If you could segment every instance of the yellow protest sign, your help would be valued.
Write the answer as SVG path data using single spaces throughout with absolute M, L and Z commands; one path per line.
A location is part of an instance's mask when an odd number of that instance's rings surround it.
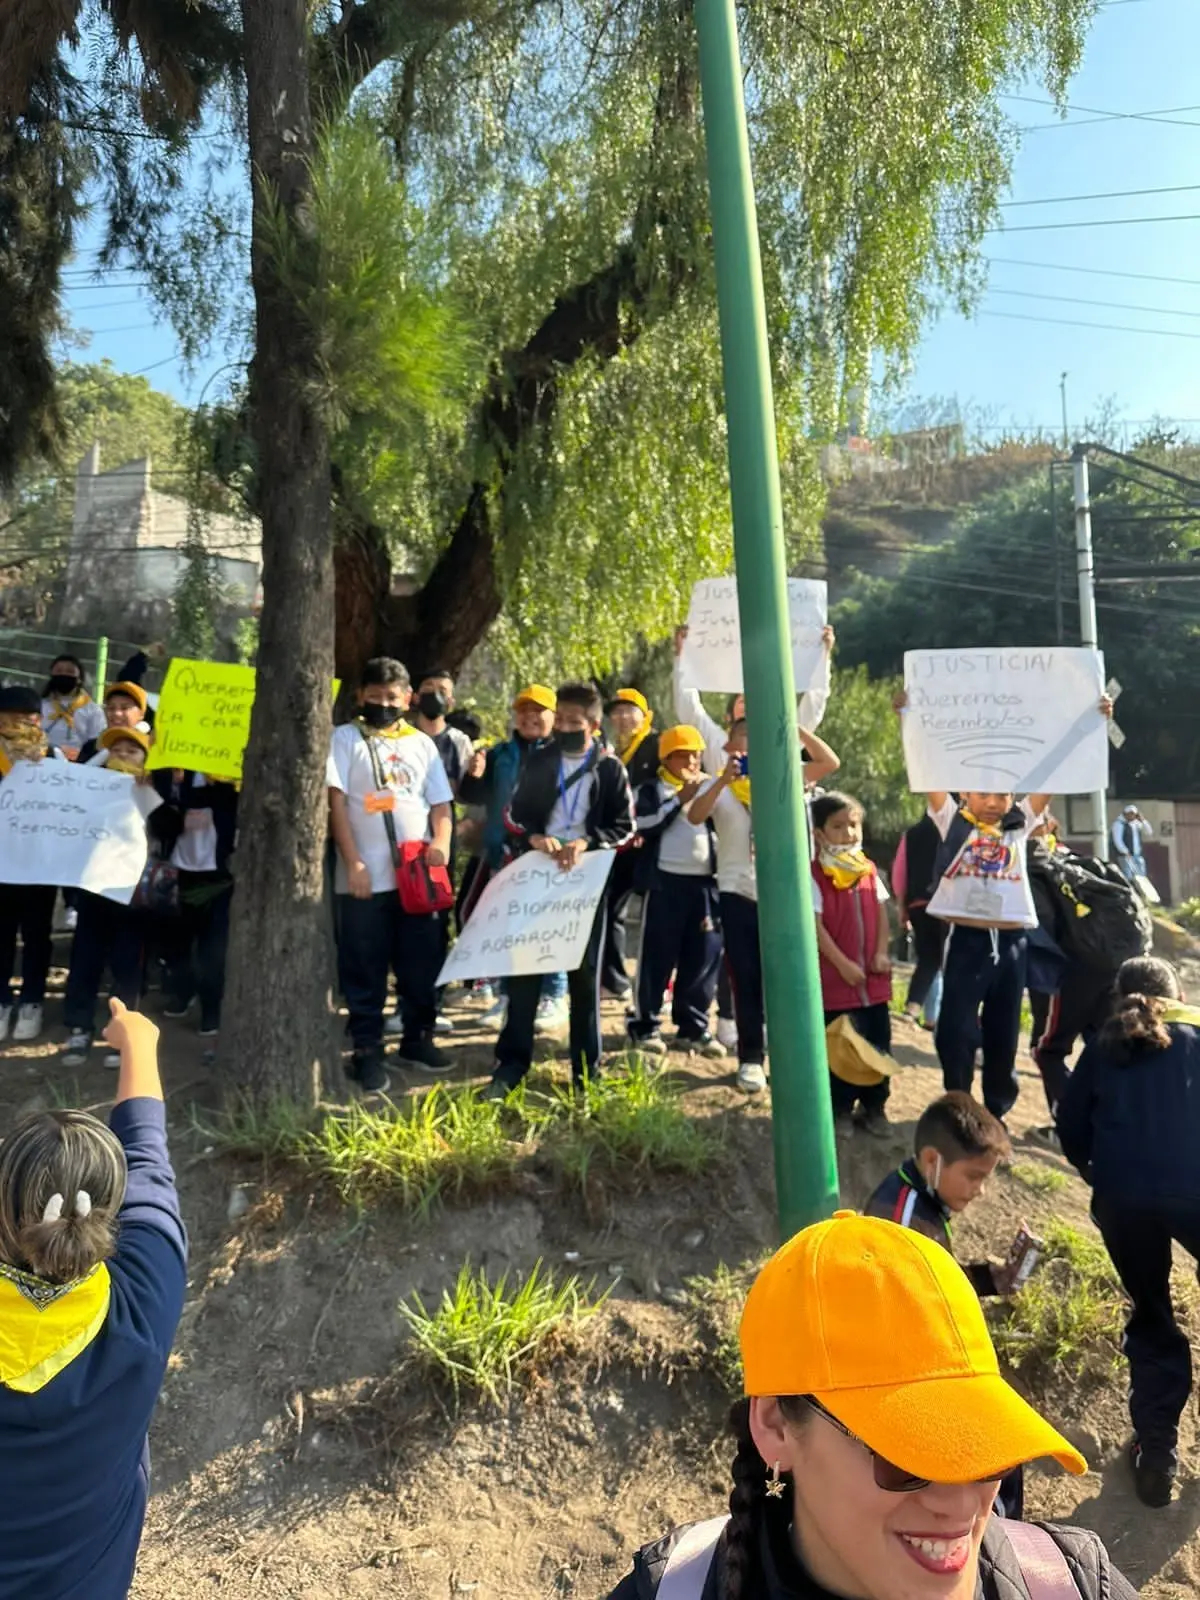
M 174 658 L 168 667 L 155 716 L 154 741 L 146 764 L 148 769 L 175 768 L 200 772 L 214 777 L 240 781 L 255 692 L 256 670 L 248 666 Z

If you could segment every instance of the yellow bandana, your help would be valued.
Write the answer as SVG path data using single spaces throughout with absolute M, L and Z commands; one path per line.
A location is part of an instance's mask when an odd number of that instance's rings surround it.
M 110 757 L 106 763 L 106 770 L 136 777 L 144 771 L 144 766 L 115 757 Z
M 658 777 L 678 794 L 684 785 L 684 780 L 680 778 L 664 765 L 660 765 L 658 769 Z
M 1002 837 L 1003 830 L 999 824 L 985 822 L 979 819 L 968 809 L 963 806 L 961 813 L 965 820 L 977 831 L 988 836 L 998 838 Z
M 1162 1020 L 1168 1023 L 1177 1023 L 1200 1027 L 1200 1008 L 1189 1006 L 1181 1002 L 1169 1002 L 1164 1010 Z
M 49 701 L 51 711 L 46 722 L 47 730 L 60 720 L 65 723 L 69 733 L 74 733 L 74 714 L 91 702 L 91 696 L 79 689 L 69 702 L 64 702 L 56 696 L 50 696 Z
M 635 732 L 626 746 L 618 752 L 623 764 L 628 768 L 634 756 L 641 745 L 650 734 L 652 729 L 653 715 L 649 714 Z
M 861 879 L 874 872 L 874 864 L 860 847 L 833 849 L 822 847 L 820 851 L 819 863 L 823 872 L 832 882 L 835 889 L 841 890 L 851 888 Z
M 44 733 L 40 727 L 25 723 L 15 724 L 8 730 L 0 734 L 0 777 L 8 775 L 15 761 L 26 759 L 39 759 L 47 755 L 48 747 Z
M 108 1314 L 111 1291 L 109 1271 L 102 1262 L 86 1277 L 68 1285 L 54 1285 L 0 1262 L 0 1385 L 22 1393 L 36 1393 L 67 1367 L 99 1335 Z
M 732 779 L 729 787 L 735 796 L 748 811 L 751 805 L 751 779 L 747 776 Z
M 360 716 L 354 719 L 355 725 L 365 737 L 379 739 L 402 738 L 414 735 L 420 731 L 412 724 L 402 719 L 388 728 L 378 728 L 370 726 Z

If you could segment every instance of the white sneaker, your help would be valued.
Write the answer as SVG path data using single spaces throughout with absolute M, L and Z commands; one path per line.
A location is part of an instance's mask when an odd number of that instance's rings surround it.
M 544 999 L 539 1002 L 535 1019 L 535 1034 L 547 1034 L 556 1032 L 568 1025 L 570 1014 L 567 999 L 557 1000 Z
M 506 996 L 500 996 L 478 1019 L 479 1026 L 503 1028 L 507 1018 L 508 1005 Z
M 82 1031 L 75 1031 L 69 1037 L 62 1058 L 62 1065 L 73 1068 L 83 1066 L 87 1061 L 90 1052 L 92 1040 L 89 1033 Z
M 76 931 L 78 922 L 78 913 L 77 909 L 68 907 L 65 911 L 63 925 L 65 931 L 72 932 Z
M 0 1005 L 0 1043 L 8 1038 L 15 1015 L 15 1007 L 10 1004 Z
M 399 1036 L 403 1034 L 403 1019 L 398 1011 L 386 1017 L 384 1024 L 384 1034 L 390 1036 Z
M 766 1087 L 767 1081 L 764 1067 L 761 1063 L 753 1062 L 746 1062 L 739 1065 L 737 1076 L 737 1084 L 744 1091 L 751 1094 L 761 1093 Z
M 26 1042 L 36 1039 L 42 1031 L 43 1021 L 43 1005 L 36 1003 L 23 1003 L 18 1007 L 16 1022 L 12 1032 L 13 1039 L 18 1042 Z
M 433 1032 L 444 1034 L 451 1033 L 455 1030 L 453 1021 L 446 1017 L 440 1015 L 436 1017 L 433 1027 Z M 397 1029 L 396 1031 L 402 1031 L 402 1029 Z
M 717 1040 L 728 1051 L 735 1051 L 738 1043 L 738 1034 L 736 1020 L 718 1017 L 715 1031 Z
M 490 983 L 484 982 L 476 985 L 470 997 L 477 1002 L 489 1007 L 495 1003 L 496 995 Z
M 121 1056 L 119 1051 L 111 1050 L 105 1053 L 103 1064 L 106 1069 L 111 1070 L 119 1070 L 121 1065 Z

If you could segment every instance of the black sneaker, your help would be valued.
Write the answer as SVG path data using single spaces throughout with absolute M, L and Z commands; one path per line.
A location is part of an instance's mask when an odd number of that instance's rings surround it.
M 1163 1508 L 1170 1504 L 1175 1474 L 1173 1469 L 1167 1469 L 1151 1466 L 1146 1463 L 1142 1446 L 1135 1439 L 1130 1448 L 1130 1457 L 1134 1478 L 1135 1490 L 1142 1503 L 1151 1508 Z
M 429 1074 L 440 1075 L 448 1074 L 453 1068 L 455 1060 L 429 1039 L 417 1039 L 401 1043 L 397 1052 L 397 1060 L 402 1066 L 412 1067 Z
M 378 1046 L 356 1048 L 345 1066 L 347 1079 L 359 1085 L 365 1092 L 375 1092 L 386 1087 L 390 1081 L 383 1065 L 382 1048 Z

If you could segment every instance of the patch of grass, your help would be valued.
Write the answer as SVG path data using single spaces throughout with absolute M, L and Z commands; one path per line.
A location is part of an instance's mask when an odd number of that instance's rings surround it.
M 712 1365 L 723 1385 L 733 1395 L 741 1395 L 743 1378 L 738 1329 L 741 1312 L 752 1273 L 748 1268 L 736 1271 L 719 1262 L 711 1275 L 698 1275 L 685 1280 L 689 1307 L 703 1341 L 708 1347 Z
M 261 1104 L 246 1099 L 237 1102 L 221 1112 L 215 1122 L 195 1115 L 194 1123 L 197 1133 L 224 1153 L 237 1156 L 259 1156 L 268 1158 L 297 1159 L 314 1130 L 316 1113 L 302 1108 L 292 1099 L 280 1098 Z
M 507 1273 L 491 1284 L 484 1270 L 474 1274 L 468 1262 L 461 1269 L 453 1289 L 444 1292 L 440 1304 L 431 1312 L 416 1294 L 398 1308 L 410 1334 L 416 1361 L 431 1375 L 450 1383 L 457 1399 L 464 1390 L 497 1402 L 534 1374 L 539 1364 L 571 1340 L 602 1304 L 573 1276 L 560 1284 L 539 1260 L 528 1275 L 510 1288 Z
M 445 1197 L 484 1193 L 510 1179 L 524 1148 L 511 1136 L 500 1108 L 468 1091 L 449 1092 L 436 1088 L 398 1108 L 379 1111 L 353 1105 L 345 1115 L 329 1116 L 302 1140 L 295 1154 L 312 1173 L 330 1183 L 343 1201 L 360 1209 L 373 1200 L 389 1198 L 423 1215 Z
M 1067 1175 L 1056 1169 L 1036 1162 L 1015 1162 L 1008 1169 L 1012 1176 L 1034 1192 L 1051 1194 L 1059 1192 L 1067 1187 L 1069 1180 Z
M 1089 1367 L 1111 1367 L 1118 1359 L 1125 1314 L 1123 1292 L 1103 1245 L 1062 1223 L 1053 1223 L 1046 1229 L 1044 1257 L 1025 1288 L 1007 1303 L 994 1333 L 998 1353 L 1015 1366 L 1038 1364 L 1062 1368 L 1076 1376 Z
M 642 1056 L 630 1054 L 627 1071 L 589 1080 L 582 1092 L 558 1094 L 558 1117 L 547 1142 L 554 1162 L 571 1181 L 584 1189 L 593 1173 L 607 1175 L 619 1170 L 635 1173 L 666 1172 L 697 1176 L 711 1165 L 721 1149 L 718 1137 L 692 1120 L 680 1104 L 679 1088 L 668 1076 L 649 1067 Z
M 1175 913 L 1175 920 L 1192 934 L 1200 935 L 1200 897 L 1193 897 L 1180 904 Z

